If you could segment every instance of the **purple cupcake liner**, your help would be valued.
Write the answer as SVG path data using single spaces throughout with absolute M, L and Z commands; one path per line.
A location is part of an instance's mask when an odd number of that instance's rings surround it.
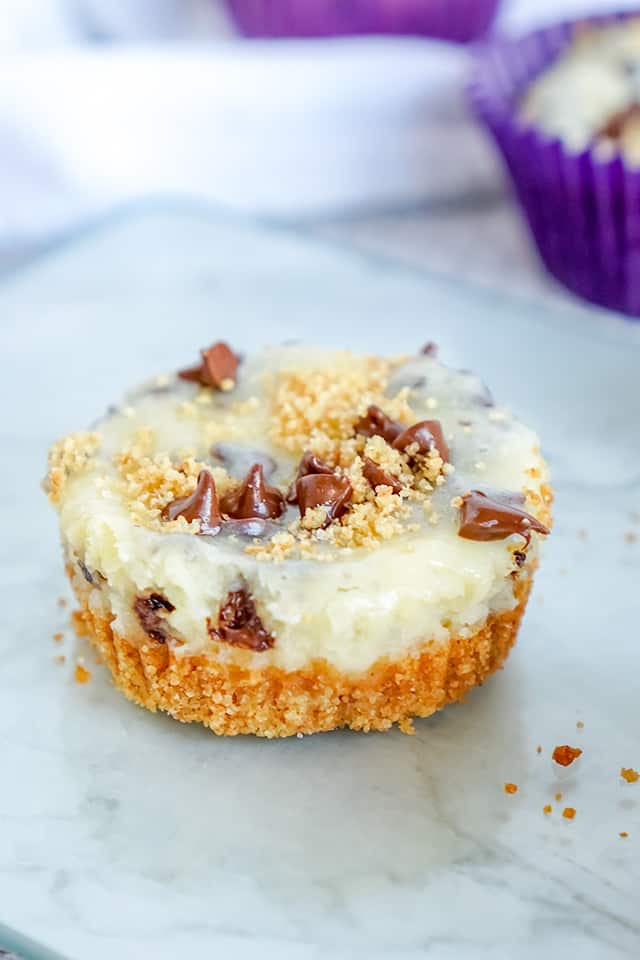
M 422 35 L 462 43 L 479 38 L 487 32 L 493 21 L 501 0 L 227 0 L 230 11 L 240 31 L 251 37 L 320 37 L 363 34 L 387 34 Z
M 528 85 L 569 45 L 576 27 L 587 24 L 601 26 L 638 15 L 629 11 L 556 24 L 518 39 L 497 39 L 477 51 L 469 92 L 474 111 L 491 133 L 501 153 L 542 260 L 549 272 L 573 292 L 594 303 L 640 318 L 640 170 L 627 167 L 619 155 L 603 162 L 589 149 L 573 154 L 559 141 L 518 119 L 519 104 Z

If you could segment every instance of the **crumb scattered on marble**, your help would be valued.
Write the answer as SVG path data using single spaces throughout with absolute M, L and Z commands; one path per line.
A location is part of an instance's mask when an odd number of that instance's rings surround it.
M 580 748 L 574 747 L 566 745 L 555 746 L 552 756 L 554 762 L 564 767 L 566 767 L 573 763 L 583 752 Z
M 619 833 L 619 837 L 622 838 L 626 838 L 629 836 L 628 832 L 624 831 L 622 831 Z
M 61 596 L 57 598 L 57 605 L 61 608 L 63 608 L 67 606 L 67 600 L 65 597 Z
M 576 812 L 575 808 L 569 807 L 565 807 L 563 810 L 562 815 L 565 819 L 572 820 L 575 818 Z
M 640 778 L 640 774 L 635 769 L 631 768 L 626 768 L 622 767 L 620 772 L 620 776 L 628 783 L 633 783 L 637 782 Z
M 584 727 L 584 722 L 580 721 L 579 720 L 576 724 L 576 728 L 579 729 L 583 729 Z
M 66 662 L 66 658 L 64 654 L 61 654 L 54 657 L 54 661 L 59 664 L 63 664 Z
M 53 641 L 57 643 L 61 642 L 64 638 L 64 634 L 61 632 L 54 632 L 52 636 Z
M 555 795 L 555 800 L 556 802 L 560 802 L 562 799 L 562 793 L 558 792 Z
M 536 749 L 536 753 L 539 754 L 543 753 L 542 752 L 542 746 L 540 745 L 538 745 Z
M 637 542 L 638 538 L 638 534 L 635 531 L 629 530 L 624 533 L 624 539 L 625 543 L 631 545 Z
M 75 668 L 74 676 L 76 683 L 81 684 L 85 684 L 90 680 L 91 676 L 90 671 L 80 664 L 77 664 Z
M 515 794 L 518 790 L 518 784 L 508 782 L 504 784 L 504 789 L 505 793 L 510 794 Z
M 549 803 L 543 807 L 543 813 L 546 815 L 550 815 L 552 811 L 552 807 Z

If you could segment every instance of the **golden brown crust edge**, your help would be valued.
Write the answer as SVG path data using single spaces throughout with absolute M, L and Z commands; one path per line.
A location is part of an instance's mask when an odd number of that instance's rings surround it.
M 315 661 L 304 669 L 288 672 L 276 667 L 252 670 L 200 656 L 177 658 L 166 646 L 151 641 L 139 647 L 112 630 L 110 619 L 92 612 L 87 603 L 88 593 L 75 585 L 81 607 L 75 617 L 77 631 L 88 636 L 110 669 L 116 686 L 131 700 L 152 711 L 163 710 L 182 722 L 200 722 L 219 735 L 253 734 L 270 738 L 318 732 L 344 727 L 362 731 L 385 730 L 397 722 L 405 732 L 412 732 L 411 718 L 428 716 L 448 703 L 464 699 L 465 693 L 501 667 L 514 643 L 531 586 L 531 576 L 522 575 L 516 586 L 518 604 L 514 610 L 490 617 L 483 628 L 470 637 L 456 637 L 445 643 L 427 642 L 420 653 L 392 662 L 381 658 L 366 673 L 355 676 L 341 673 L 324 661 Z

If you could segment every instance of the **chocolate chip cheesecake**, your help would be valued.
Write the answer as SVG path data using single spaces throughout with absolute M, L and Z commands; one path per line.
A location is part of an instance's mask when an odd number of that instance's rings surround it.
M 133 392 L 90 431 L 69 435 L 52 447 L 46 487 L 59 516 L 67 570 L 80 605 L 78 627 L 92 639 L 124 695 L 151 710 L 162 709 L 179 720 L 200 722 L 220 734 L 250 733 L 273 737 L 350 727 L 358 730 L 411 729 L 412 717 L 424 717 L 462 696 L 501 665 L 515 639 L 537 562 L 539 541 L 549 531 L 551 494 L 536 435 L 494 402 L 478 377 L 439 364 L 432 344 L 416 355 L 391 358 L 289 346 L 240 358 L 226 343 L 215 343 L 192 368 L 156 378 Z

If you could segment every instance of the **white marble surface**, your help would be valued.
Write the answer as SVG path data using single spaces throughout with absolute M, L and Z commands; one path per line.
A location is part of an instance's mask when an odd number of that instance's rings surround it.
M 637 957 L 640 951 L 640 787 L 620 783 L 620 766 L 640 766 L 638 595 L 640 544 L 624 542 L 640 504 L 640 330 L 567 301 L 468 280 L 419 272 L 286 234 L 268 235 L 244 225 L 174 212 L 125 220 L 19 273 L 0 287 L 2 416 L 0 672 L 0 919 L 75 960 L 167 960 L 179 957 L 298 960 L 386 957 L 449 960 Z M 557 486 L 556 522 L 517 648 L 504 671 L 462 704 L 418 724 L 416 737 L 340 733 L 288 741 L 228 740 L 144 712 L 121 699 L 85 648 L 76 649 L 56 598 L 65 592 L 53 515 L 38 487 L 47 445 L 60 432 L 84 426 L 133 380 L 189 359 L 195 348 L 221 334 L 239 345 L 295 337 L 398 351 L 435 338 L 446 362 L 473 367 L 542 434 Z M 582 745 L 585 755 L 564 777 L 557 776 L 548 757 L 555 743 Z M 70 676 L 78 653 L 92 666 L 91 683 L 78 687 Z M 54 663 L 56 630 L 65 630 L 66 666 Z M 565 803 L 578 809 L 571 824 L 559 815 Z M 504 781 L 519 783 L 517 796 L 504 795 Z

